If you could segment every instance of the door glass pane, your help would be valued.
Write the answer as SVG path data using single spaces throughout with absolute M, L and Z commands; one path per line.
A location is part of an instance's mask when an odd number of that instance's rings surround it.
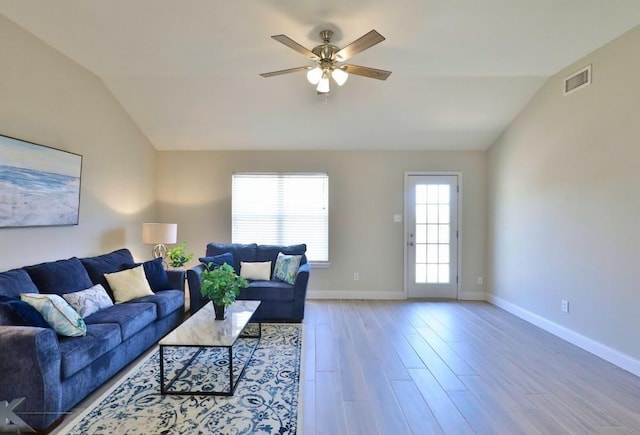
M 450 186 L 448 185 L 440 185 L 438 186 L 439 196 L 439 203 L 442 204 L 449 204 L 450 202 Z
M 427 222 L 430 223 L 438 223 L 439 206 L 437 205 L 428 205 L 427 208 Z
M 427 241 L 427 225 L 422 224 L 418 224 L 417 226 L 416 224 L 416 230 L 415 239 L 416 243 L 426 243 Z
M 416 185 L 416 204 L 426 204 L 427 202 L 427 186 L 425 185 Z
M 440 263 L 447 263 L 447 265 L 450 261 L 449 250 L 449 245 L 447 244 L 440 244 L 438 249 L 438 253 L 437 262 Z
M 439 282 L 438 277 L 438 265 L 436 264 L 427 264 L 426 267 L 426 282 L 429 283 L 437 283 Z
M 427 243 L 438 243 L 438 225 L 427 225 Z
M 427 223 L 427 206 L 425 205 L 416 205 L 416 223 Z
M 449 225 L 438 225 L 438 242 L 448 244 L 450 239 L 449 235 L 450 227 Z
M 438 222 L 442 224 L 446 224 L 449 223 L 450 216 L 449 213 L 450 208 L 449 205 L 439 205 L 438 208 Z
M 416 264 L 415 282 L 418 283 L 427 283 L 427 265 L 425 264 Z
M 447 264 L 439 264 L 438 266 L 437 264 L 438 270 L 437 274 L 438 276 L 438 281 L 436 282 L 443 283 L 449 283 L 449 265 Z
M 429 244 L 428 246 L 427 244 L 426 261 L 428 263 L 438 263 L 438 245 L 436 244 Z
M 423 244 L 416 244 L 416 263 L 427 263 L 427 246 L 429 245 Z
M 438 202 L 438 194 L 439 190 L 438 185 L 434 185 L 430 184 L 431 185 L 427 185 L 427 203 L 432 204 L 437 204 Z

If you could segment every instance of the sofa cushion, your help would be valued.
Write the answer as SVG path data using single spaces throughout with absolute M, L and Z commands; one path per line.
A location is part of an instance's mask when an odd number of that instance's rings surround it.
M 21 295 L 21 299 L 35 308 L 42 316 L 53 330 L 60 335 L 77 337 L 86 335 L 86 326 L 84 320 L 80 316 L 61 296 L 54 294 L 38 294 L 29 293 Z
M 302 255 L 286 255 L 280 252 L 277 257 L 276 263 L 274 267 L 273 275 L 273 279 L 283 281 L 291 285 L 295 284 L 295 282 Z
M 122 341 L 127 339 L 157 319 L 156 305 L 153 303 L 123 303 L 98 311 L 85 319 L 86 325 L 104 323 L 111 323 L 120 325 L 120 332 Z
M 38 289 L 35 285 L 26 271 L 22 269 L 15 269 L 0 273 L 0 295 L 19 298 L 21 293 L 39 293 Z
M 222 254 L 214 256 L 208 257 L 203 257 L 199 258 L 199 261 L 209 268 L 215 268 L 221 266 L 226 263 L 234 267 L 234 260 L 232 252 L 227 252 Z
M 48 328 L 51 327 L 49 325 L 39 312 L 29 304 L 19 299 L 2 295 L 0 295 L 0 325 L 5 325 L 28 326 Z
M 147 296 L 153 294 L 145 275 L 143 266 L 141 265 L 131 269 L 127 269 L 117 272 L 104 274 L 113 292 L 116 303 L 123 303 L 141 297 Z
M 80 260 L 73 256 L 72 258 L 44 263 L 32 266 L 28 266 L 24 268 L 27 272 L 35 285 L 41 293 L 61 295 L 65 293 L 69 293 L 79 291 L 91 287 L 93 284 L 85 268 Z
M 123 270 L 123 264 L 129 264 L 134 263 L 132 255 L 128 249 L 121 249 L 109 253 L 93 257 L 83 258 L 80 260 L 86 269 L 93 284 L 102 284 L 105 289 L 110 296 L 113 297 L 113 295 L 104 274 L 108 273 L 112 273 Z
M 62 378 L 65 379 L 82 369 L 104 354 L 113 349 L 121 343 L 120 327 L 116 324 L 110 323 L 104 324 L 95 324 L 87 325 L 87 334 L 83 337 L 64 337 L 59 339 L 59 346 L 61 357 L 61 366 Z
M 294 300 L 294 287 L 286 283 L 278 281 L 253 281 L 249 283 L 249 287 L 240 290 L 240 295 L 237 299 L 248 300 L 275 301 L 288 302 Z
M 176 310 L 182 308 L 184 304 L 184 292 L 179 290 L 165 290 L 151 295 L 132 300 L 130 303 L 155 303 L 158 318 L 162 318 L 172 313 Z
M 274 267 L 277 257 L 280 252 L 286 255 L 299 255 L 303 256 L 306 251 L 306 244 L 300 244 L 296 245 L 283 246 L 271 245 L 257 245 L 257 257 L 256 261 L 272 261 Z
M 64 294 L 63 297 L 80 316 L 84 318 L 102 309 L 107 308 L 113 305 L 113 302 L 101 284 L 96 284 L 96 285 L 88 289 L 77 292 Z
M 240 261 L 253 262 L 257 261 L 257 249 L 258 245 L 254 243 L 252 244 L 230 244 L 208 243 L 206 251 L 206 256 L 211 257 L 230 252 L 233 256 L 234 262 L 233 266 L 235 271 L 239 274 L 240 270 Z

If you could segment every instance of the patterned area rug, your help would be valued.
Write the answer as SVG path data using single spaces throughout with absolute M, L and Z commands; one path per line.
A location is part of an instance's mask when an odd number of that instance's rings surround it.
M 297 434 L 300 384 L 302 327 L 298 324 L 263 324 L 261 340 L 240 381 L 234 396 L 226 397 L 198 395 L 160 395 L 159 378 L 159 354 L 158 349 L 99 402 L 79 416 L 63 431 L 72 434 L 289 434 Z M 205 350 L 198 355 L 174 384 L 172 390 L 196 389 L 201 391 L 218 390 L 228 385 L 227 351 Z M 193 348 L 174 348 L 169 353 L 165 347 L 165 378 L 174 377 L 195 352 Z M 239 339 L 234 346 L 234 376 L 238 376 L 246 362 L 245 358 L 256 339 Z

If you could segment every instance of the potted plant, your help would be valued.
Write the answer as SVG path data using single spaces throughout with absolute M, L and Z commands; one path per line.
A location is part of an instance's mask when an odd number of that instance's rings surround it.
M 216 320 L 224 320 L 226 313 L 226 307 L 232 304 L 240 293 L 240 289 L 248 286 L 247 280 L 237 275 L 232 266 L 226 263 L 218 267 L 213 267 L 211 262 L 201 274 L 201 294 L 213 301 Z
M 167 251 L 167 258 L 168 256 L 170 266 L 174 268 L 179 268 L 184 266 L 185 264 L 193 259 L 194 255 L 193 253 L 186 253 L 186 241 L 181 244 Z

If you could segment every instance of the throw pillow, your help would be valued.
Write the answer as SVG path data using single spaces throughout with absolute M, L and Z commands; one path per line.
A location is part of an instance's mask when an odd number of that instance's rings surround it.
M 241 262 L 240 276 L 246 279 L 251 280 L 264 280 L 269 281 L 271 272 L 271 261 L 266 262 Z
M 277 257 L 273 274 L 273 279 L 282 281 L 292 285 L 295 284 L 295 281 L 302 256 L 300 255 L 286 255 L 280 252 Z
M 49 325 L 38 311 L 33 307 L 20 299 L 0 295 L 0 307 L 7 310 L 12 320 L 19 326 L 30 326 L 47 328 L 51 327 Z
M 49 325 L 57 334 L 65 336 L 82 336 L 86 335 L 86 324 L 82 318 L 61 296 L 54 294 L 39 294 L 27 293 L 21 295 L 21 299 L 35 308 L 39 312 Z
M 158 258 L 142 263 L 146 278 L 152 291 L 154 292 L 173 289 L 172 288 L 167 272 L 164 267 L 162 258 Z M 130 269 L 140 265 L 140 263 L 131 263 L 129 264 L 123 264 L 122 269 Z
M 221 266 L 226 263 L 233 267 L 234 261 L 233 255 L 230 251 L 226 253 L 214 256 L 208 256 L 199 258 L 199 261 L 208 267 L 208 268 L 213 269 Z
M 116 303 L 123 303 L 138 298 L 154 294 L 151 289 L 145 275 L 144 269 L 142 265 L 136 267 L 118 272 L 105 274 L 105 276 L 113 292 Z
M 77 292 L 64 294 L 63 297 L 76 312 L 83 318 L 85 318 L 100 310 L 114 305 L 104 288 L 100 283 L 90 288 Z

